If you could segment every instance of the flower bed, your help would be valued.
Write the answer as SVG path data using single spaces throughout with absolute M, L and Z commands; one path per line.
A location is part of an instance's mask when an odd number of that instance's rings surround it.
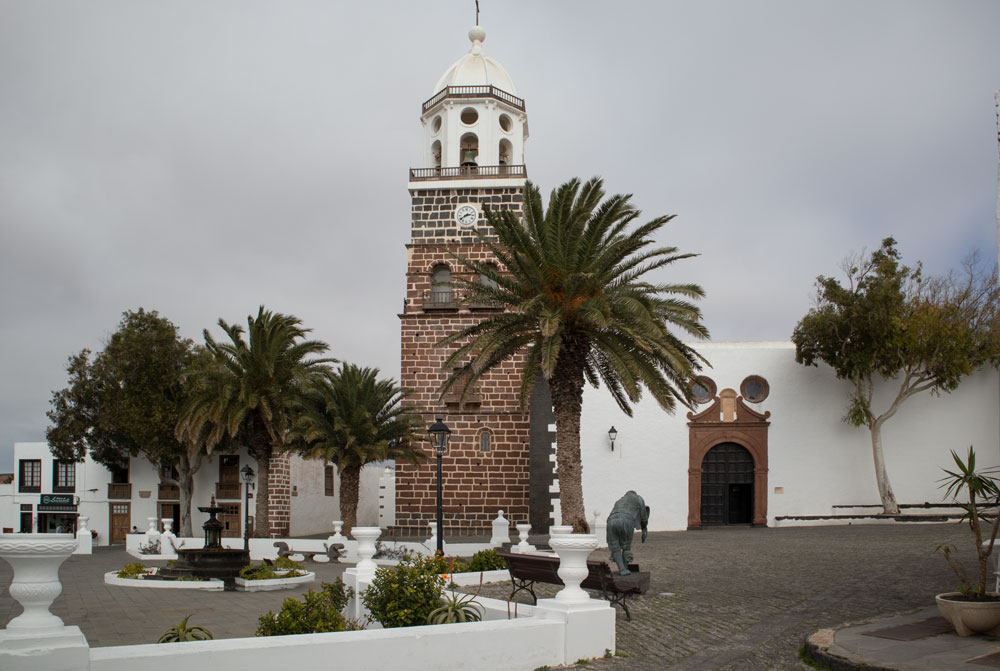
M 306 572 L 301 575 L 296 575 L 292 577 L 284 577 L 282 571 L 275 571 L 280 577 L 270 579 L 256 580 L 251 580 L 238 577 L 234 580 L 239 590 L 250 592 L 259 591 L 270 591 L 284 589 L 289 589 L 297 585 L 315 581 L 315 572 Z
M 177 580 L 147 579 L 148 574 L 129 578 L 118 578 L 118 571 L 112 571 L 105 574 L 104 584 L 127 587 L 153 588 L 160 589 L 180 589 L 191 590 L 224 591 L 224 581 L 217 579 L 191 580 Z

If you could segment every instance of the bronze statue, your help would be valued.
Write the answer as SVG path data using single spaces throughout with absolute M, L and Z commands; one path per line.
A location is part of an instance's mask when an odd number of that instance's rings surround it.
M 628 575 L 632 572 L 627 568 L 633 559 L 631 548 L 632 539 L 635 529 L 641 528 L 642 532 L 641 538 L 644 543 L 648 532 L 647 528 L 650 509 L 636 492 L 630 490 L 614 504 L 613 508 L 607 519 L 606 535 L 608 546 L 612 559 L 617 565 L 619 569 L 619 575 Z

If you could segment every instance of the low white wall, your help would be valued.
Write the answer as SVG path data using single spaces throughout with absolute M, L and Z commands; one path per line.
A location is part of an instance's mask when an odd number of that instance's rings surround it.
M 565 625 L 555 620 L 521 618 L 511 620 L 379 630 L 190 642 L 183 643 L 94 648 L 90 651 L 91 671 L 176 671 L 179 667 L 189 671 L 217 671 L 221 669 L 242 669 L 246 671 L 269 671 L 280 668 L 320 669 L 329 667 L 334 659 L 336 668 L 405 669 L 409 671 L 439 671 L 442 667 L 454 671 L 479 671 L 492 668 L 528 671 L 544 665 L 562 665 Z

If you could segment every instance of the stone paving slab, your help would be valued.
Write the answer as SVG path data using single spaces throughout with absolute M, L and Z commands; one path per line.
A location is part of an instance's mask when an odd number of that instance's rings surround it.
M 968 528 L 955 524 L 897 524 L 823 527 L 746 528 L 734 527 L 697 531 L 651 533 L 644 545 L 636 534 L 634 548 L 636 562 L 653 575 L 648 595 L 631 602 L 632 622 L 626 622 L 619 608 L 616 622 L 619 657 L 592 661 L 586 669 L 625 671 L 674 670 L 782 671 L 807 669 L 797 656 L 805 638 L 816 631 L 933 606 L 935 593 L 954 590 L 954 578 L 942 557 L 932 551 L 946 542 L 963 550 L 968 543 Z M 252 636 L 260 614 L 280 608 L 283 599 L 305 593 L 308 586 L 280 592 L 182 592 L 104 586 L 103 574 L 134 560 L 119 549 L 98 548 L 93 556 L 75 555 L 65 562 L 60 573 L 65 589 L 51 609 L 68 624 L 80 626 L 93 647 L 151 642 L 189 613 L 194 613 L 191 622 L 209 628 L 217 638 Z M 21 610 L 3 588 L 11 579 L 10 566 L 0 560 L 0 627 Z M 335 580 L 345 565 L 309 563 L 319 580 Z M 510 590 L 502 585 L 486 585 L 482 594 L 505 598 Z M 556 589 L 542 586 L 538 596 L 553 596 Z M 593 559 L 608 559 L 607 550 L 595 551 Z

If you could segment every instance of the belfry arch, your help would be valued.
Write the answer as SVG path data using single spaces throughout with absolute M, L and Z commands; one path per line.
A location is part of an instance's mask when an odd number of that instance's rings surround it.
M 748 406 L 742 397 L 732 389 L 724 389 L 715 397 L 713 381 L 700 379 L 696 383 L 696 397 L 708 407 L 699 412 L 689 412 L 689 480 L 688 529 L 696 529 L 713 524 L 729 524 L 726 512 L 719 517 L 717 506 L 722 505 L 714 498 L 724 494 L 736 497 L 748 497 L 746 504 L 752 506 L 748 521 L 755 526 L 767 526 L 767 489 L 768 459 L 767 438 L 770 412 L 759 413 Z M 727 469 L 731 470 L 730 482 L 724 477 L 713 477 L 712 472 L 724 473 Z M 745 454 L 752 460 L 752 481 L 747 483 L 749 466 Z M 703 521 L 703 507 L 713 516 Z M 707 477 L 710 483 L 703 490 L 703 480 Z M 733 505 L 738 508 L 743 503 L 734 500 Z M 710 461 L 706 467 L 706 456 Z

